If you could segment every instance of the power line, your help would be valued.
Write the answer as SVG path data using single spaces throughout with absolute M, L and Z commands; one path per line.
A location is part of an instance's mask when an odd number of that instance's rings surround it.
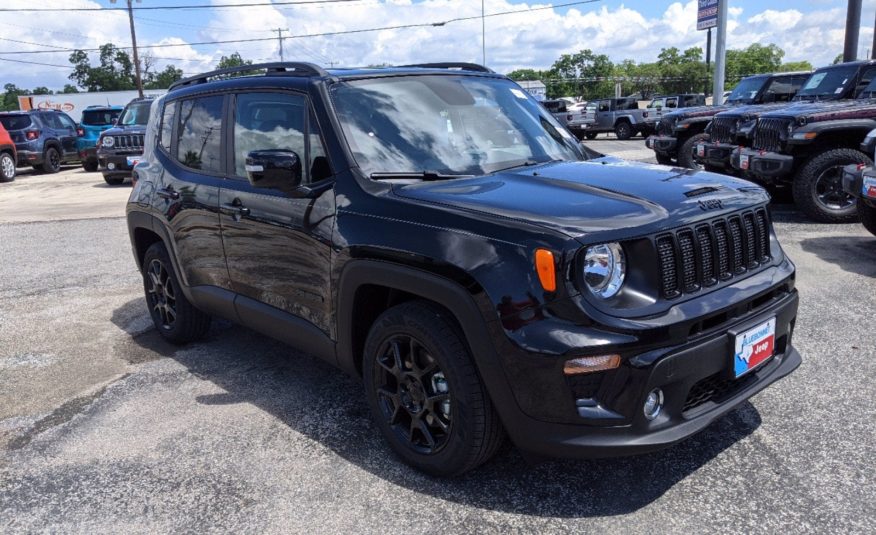
M 341 31 L 307 34 L 291 35 L 282 39 L 296 39 L 346 35 L 379 31 L 427 27 L 441 27 L 453 23 L 480 19 L 484 17 L 493 17 L 531 12 L 599 2 L 603 0 L 579 0 L 579 1 L 540 7 L 500 12 L 474 16 L 453 18 L 442 21 L 419 23 Z M 274 37 L 209 41 L 186 43 L 172 43 L 157 45 L 143 45 L 138 48 L 158 48 L 188 46 L 203 46 L 207 45 L 273 41 Z M 41 51 L 2 51 L 0 54 L 30 54 L 51 53 L 55 51 L 39 50 Z M 87 52 L 99 51 L 99 48 L 83 48 L 81 49 L 67 49 L 68 51 L 81 50 Z M 132 47 L 118 47 L 126 50 Z
M 52 64 L 48 63 L 30 61 L 22 60 L 18 60 L 7 58 L 0 57 L 0 61 L 5 61 L 18 63 L 39 65 L 46 66 L 56 67 L 70 69 L 71 71 L 74 67 L 67 65 Z
M 259 2 L 235 4 L 208 4 L 164 6 L 141 6 L 133 7 L 134 11 L 205 9 L 218 9 L 248 7 L 295 5 L 304 5 L 327 4 L 354 2 L 362 0 L 300 0 L 298 1 L 270 2 Z M 127 8 L 108 8 L 0 8 L 0 12 L 83 12 L 106 11 L 127 11 Z

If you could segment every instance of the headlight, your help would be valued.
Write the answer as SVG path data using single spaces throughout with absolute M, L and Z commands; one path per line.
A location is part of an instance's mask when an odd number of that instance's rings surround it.
M 104 147 L 113 147 L 114 143 L 114 138 L 111 136 L 106 136 L 102 138 L 102 143 Z
M 585 253 L 583 272 L 584 281 L 591 293 L 603 299 L 607 299 L 617 294 L 623 284 L 626 270 L 625 259 L 622 247 L 617 243 L 609 243 L 589 247 Z

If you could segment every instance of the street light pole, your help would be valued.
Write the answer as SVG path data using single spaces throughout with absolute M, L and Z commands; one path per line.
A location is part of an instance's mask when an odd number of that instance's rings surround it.
M 848 0 L 847 14 L 843 60 L 845 62 L 857 60 L 862 4 L 862 0 Z
M 727 29 L 728 5 L 729 0 L 720 0 L 718 4 L 718 17 L 717 21 L 718 27 L 716 39 L 715 64 L 715 73 L 713 89 L 713 104 L 720 105 L 723 103 L 723 96 L 725 80 L 726 39 Z

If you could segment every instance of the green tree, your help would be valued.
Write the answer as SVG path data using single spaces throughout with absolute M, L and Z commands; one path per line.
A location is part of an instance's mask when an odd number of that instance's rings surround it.
M 144 82 L 144 89 L 165 89 L 171 87 L 169 86 L 183 77 L 183 71 L 169 64 L 165 69 L 156 73 L 152 72 L 148 73 Z
M 241 55 L 236 51 L 229 56 L 225 56 L 223 55 L 217 65 L 217 69 L 223 69 L 244 66 L 253 64 L 252 60 L 243 59 Z M 254 74 L 258 71 L 253 70 L 251 71 L 242 71 L 231 75 L 228 77 L 245 76 Z
M 37 86 L 31 93 L 31 94 L 36 95 L 49 95 L 54 94 L 54 92 L 46 87 L 42 86 Z
M 28 94 L 26 90 L 18 88 L 14 83 L 6 83 L 4 86 L 4 91 L 0 108 L 4 111 L 17 110 L 19 109 L 18 96 Z
M 779 72 L 785 52 L 775 44 L 763 45 L 755 43 L 744 49 L 740 50 L 727 50 L 726 57 L 726 88 L 732 87 L 743 77 L 754 74 Z
M 790 62 L 782 64 L 779 69 L 780 72 L 810 71 L 814 70 L 812 65 L 809 61 L 805 61 Z
M 549 72 L 551 78 L 555 80 L 548 85 L 548 97 L 554 98 L 562 96 L 582 96 L 586 99 L 590 100 L 612 95 L 614 91 L 614 83 L 611 79 L 614 71 L 614 66 L 607 55 L 601 54 L 595 54 L 588 48 L 574 54 L 563 54 L 552 66 Z
M 660 92 L 668 93 L 702 92 L 708 73 L 706 66 L 702 58 L 702 49 L 698 47 L 689 48 L 681 52 L 675 47 L 662 49 L 658 57 L 657 65 L 661 79 Z
M 832 64 L 838 64 L 843 62 L 843 54 L 841 53 L 834 58 Z
M 66 94 L 75 93 L 79 93 L 79 90 L 75 85 L 71 84 L 65 84 L 63 89 L 60 93 Z
M 528 80 L 541 80 L 546 77 L 544 72 L 533 69 L 519 69 L 511 72 L 506 75 L 513 80 L 517 81 Z
M 81 50 L 75 50 L 70 56 L 69 60 L 74 66 L 74 72 L 68 77 L 76 82 L 78 86 L 85 88 L 89 91 L 105 91 L 128 90 L 135 88 L 134 66 L 128 54 L 111 43 L 107 43 L 100 47 L 98 66 L 91 66 L 87 53 Z

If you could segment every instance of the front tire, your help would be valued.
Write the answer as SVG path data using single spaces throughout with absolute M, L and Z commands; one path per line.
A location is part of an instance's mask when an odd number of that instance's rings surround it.
M 97 160 L 87 160 L 82 162 L 83 169 L 87 172 L 94 172 L 98 170 L 99 166 Z
M 678 151 L 678 166 L 693 169 L 703 169 L 703 167 L 694 160 L 694 152 L 698 143 L 709 140 L 709 134 L 701 133 L 692 136 L 682 143 Z
M 864 227 L 872 234 L 876 237 L 876 208 L 866 205 L 860 198 L 857 202 L 857 209 Z
M 60 171 L 61 165 L 61 157 L 59 151 L 54 147 L 50 147 L 45 150 L 43 163 L 34 167 L 43 173 L 56 173 Z
M 154 324 L 162 337 L 174 344 L 182 344 L 198 340 L 206 334 L 210 327 L 211 317 L 194 307 L 185 297 L 166 248 L 162 242 L 155 242 L 146 252 L 143 262 L 143 281 L 147 305 Z
M 108 176 L 109 175 L 104 175 L 104 179 L 107 184 L 112 185 L 120 185 L 124 182 L 124 178 Z
M 625 121 L 620 121 L 615 127 L 615 134 L 619 140 L 627 140 L 633 137 L 634 132 L 632 126 L 629 122 Z
M 587 140 L 595 140 L 598 135 L 598 133 L 591 132 L 589 133 L 585 133 L 584 136 Z
M 455 476 L 475 468 L 493 456 L 504 439 L 504 431 L 459 330 L 444 309 L 426 301 L 411 301 L 390 308 L 377 319 L 369 332 L 364 349 L 363 380 L 371 412 L 383 436 L 404 462 L 424 472 L 438 476 Z
M 0 156 L 0 182 L 9 182 L 14 180 L 16 173 L 16 164 L 12 156 L 7 153 L 2 153 Z
M 850 223 L 858 220 L 858 213 L 854 198 L 842 190 L 842 173 L 843 167 L 850 164 L 862 163 L 872 165 L 872 160 L 861 151 L 845 148 L 828 150 L 814 156 L 802 166 L 793 183 L 793 195 L 796 206 L 813 220 L 828 223 Z
M 668 155 L 664 153 L 655 152 L 655 157 L 658 164 L 665 165 L 673 165 L 673 159 Z

